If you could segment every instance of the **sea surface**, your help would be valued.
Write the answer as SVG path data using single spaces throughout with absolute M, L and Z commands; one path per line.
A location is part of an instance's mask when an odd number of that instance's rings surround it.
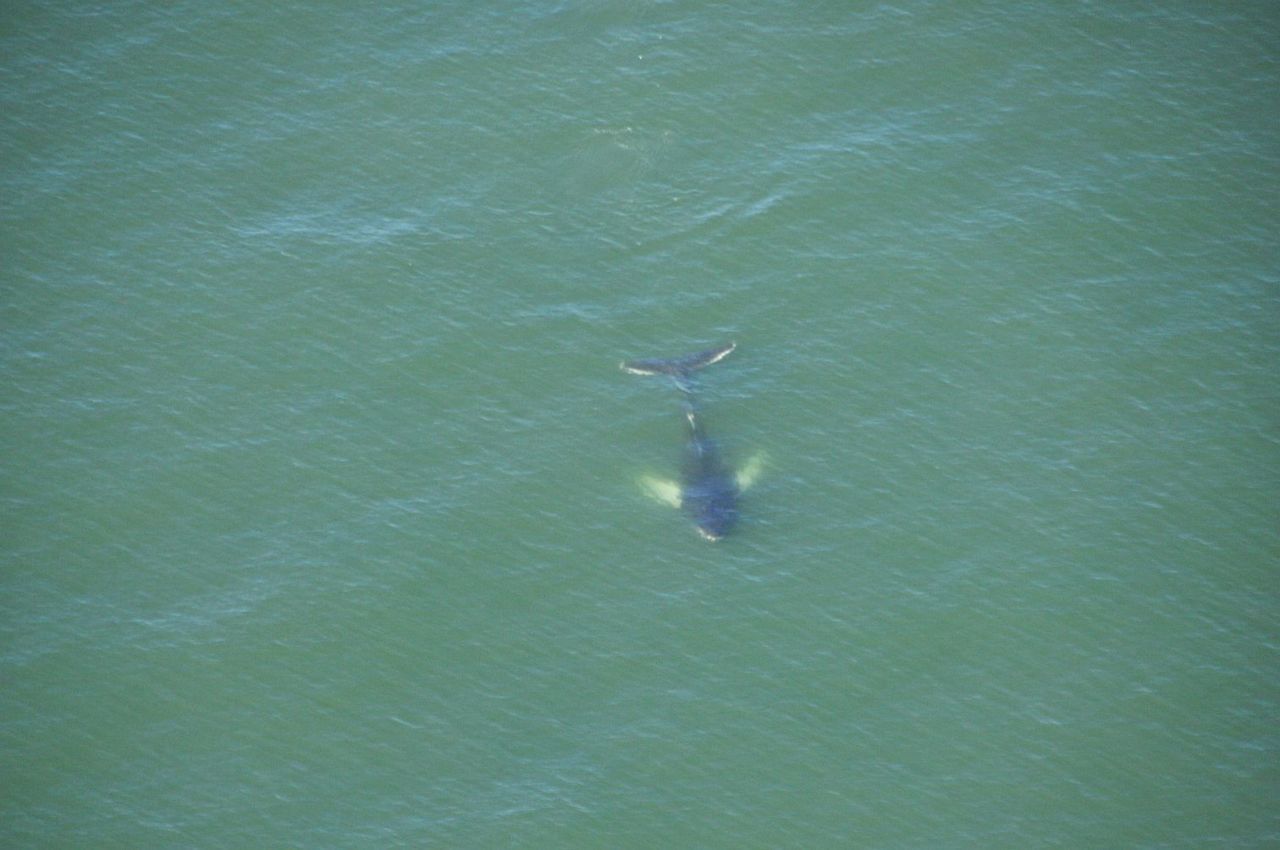
M 0 840 L 4 848 L 1271 848 L 1280 842 L 1280 10 L 1269 2 L 1080 2 L 495 0 L 491 2 L 17 2 L 0 14 Z M 711 544 L 637 482 L 676 475 L 682 439 L 681 392 L 668 380 L 621 373 L 622 358 L 677 355 L 733 340 L 738 350 L 697 376 L 698 403 L 730 466 L 765 459 L 733 535 Z

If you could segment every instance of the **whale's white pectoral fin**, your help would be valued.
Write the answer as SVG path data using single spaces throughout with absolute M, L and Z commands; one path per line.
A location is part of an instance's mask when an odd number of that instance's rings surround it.
M 678 509 L 682 505 L 681 488 L 677 482 L 667 479 L 661 479 L 646 475 L 639 479 L 640 486 L 652 497 L 659 501 Z
M 760 451 L 750 459 L 736 474 L 736 483 L 739 491 L 745 491 L 758 479 L 764 468 L 767 457 L 766 453 Z

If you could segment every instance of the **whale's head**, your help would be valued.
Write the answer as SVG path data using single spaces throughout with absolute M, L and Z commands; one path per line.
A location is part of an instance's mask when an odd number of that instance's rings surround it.
M 709 541 L 718 541 L 724 538 L 735 524 L 738 516 L 735 500 L 731 497 L 723 499 L 711 499 L 698 506 L 692 518 L 699 535 Z
M 714 527 L 703 525 L 698 525 L 697 530 L 701 537 L 706 540 L 713 542 L 723 539 L 726 531 L 718 529 Z

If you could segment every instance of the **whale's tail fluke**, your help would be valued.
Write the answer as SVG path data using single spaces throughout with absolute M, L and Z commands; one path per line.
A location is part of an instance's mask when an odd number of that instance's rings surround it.
M 710 349 L 676 358 L 661 358 L 630 360 L 621 363 L 621 369 L 632 374 L 647 375 L 670 375 L 679 382 L 682 377 L 696 370 L 720 361 L 735 349 L 736 343 L 730 342 Z

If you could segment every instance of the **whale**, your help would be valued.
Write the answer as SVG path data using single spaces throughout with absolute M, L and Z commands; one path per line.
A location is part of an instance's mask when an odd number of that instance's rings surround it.
M 620 367 L 623 371 L 638 375 L 658 375 L 670 377 L 681 393 L 681 408 L 685 422 L 685 433 L 679 479 L 670 480 L 644 476 L 640 484 L 651 496 L 680 510 L 689 517 L 700 537 L 709 541 L 721 541 L 737 524 L 739 517 L 738 497 L 756 480 L 764 460 L 759 454 L 736 473 L 723 462 L 717 444 L 708 434 L 699 412 L 691 373 L 722 360 L 735 350 L 737 344 L 730 342 L 703 351 L 672 358 L 653 358 L 622 361 Z

